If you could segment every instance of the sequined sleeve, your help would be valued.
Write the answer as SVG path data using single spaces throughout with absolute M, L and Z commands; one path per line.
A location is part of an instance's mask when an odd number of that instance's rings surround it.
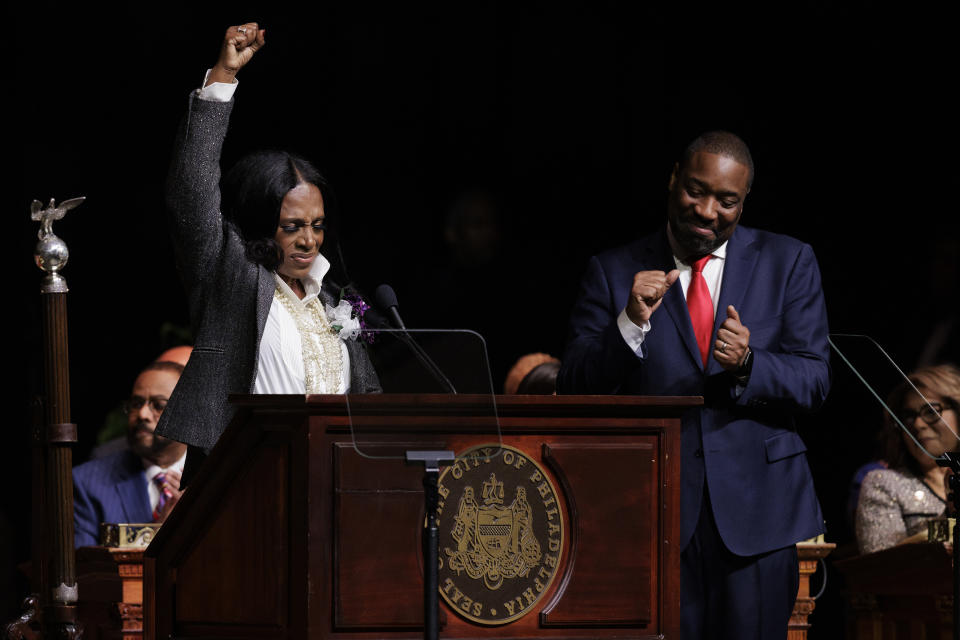
M 214 273 L 213 264 L 220 260 L 223 249 L 224 236 L 223 223 L 220 211 L 220 153 L 227 130 L 233 102 L 216 102 L 200 99 L 191 93 L 186 115 L 181 122 L 175 142 L 173 156 L 167 180 L 166 198 L 178 269 L 190 296 L 200 295 L 197 284 Z M 191 309 L 194 303 L 202 304 L 202 300 L 191 300 Z
M 898 542 L 906 537 L 906 526 L 902 516 L 901 507 L 884 476 L 894 472 L 886 470 L 876 470 L 867 474 L 862 483 L 856 514 L 856 532 L 858 544 L 861 553 L 869 553 L 895 546 Z
M 943 514 L 945 503 L 921 480 L 905 469 L 882 469 L 872 471 L 864 477 L 856 514 L 856 533 L 861 553 L 870 553 L 895 546 L 906 538 L 925 530 L 928 521 Z

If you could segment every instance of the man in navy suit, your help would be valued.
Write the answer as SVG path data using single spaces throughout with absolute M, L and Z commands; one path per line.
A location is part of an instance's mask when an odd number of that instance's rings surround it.
M 811 247 L 792 238 L 738 226 L 753 176 L 753 163 L 746 145 L 732 133 L 711 131 L 694 140 L 674 167 L 669 184 L 667 228 L 651 236 L 591 258 L 571 320 L 571 334 L 558 380 L 559 393 L 577 393 L 704 396 L 704 407 L 686 412 L 682 420 L 682 502 L 681 506 L 682 604 L 684 638 L 784 638 L 798 589 L 796 543 L 823 532 L 823 519 L 794 417 L 797 412 L 817 409 L 827 396 L 830 378 L 827 320 L 818 266 Z
M 131 523 L 162 522 L 180 498 L 179 484 L 186 453 L 186 445 L 154 434 L 157 422 L 183 370 L 183 366 L 177 362 L 157 361 L 148 366 L 136 379 L 131 396 L 127 403 L 129 449 L 79 465 L 73 469 L 75 547 L 98 545 L 100 523 Z

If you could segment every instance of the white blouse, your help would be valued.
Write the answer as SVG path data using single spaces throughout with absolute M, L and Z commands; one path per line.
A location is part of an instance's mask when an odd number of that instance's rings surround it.
M 259 394 L 306 394 L 306 385 L 301 338 L 296 322 L 284 305 L 274 297 L 272 302 L 260 343 L 258 358 L 258 366 L 253 392 Z M 318 255 L 311 268 L 309 276 L 301 280 L 307 295 L 301 300 L 278 275 L 273 274 L 283 294 L 291 304 L 303 306 L 318 296 L 323 278 L 331 266 L 323 255 Z M 349 392 L 350 369 L 349 356 L 344 340 L 339 340 L 343 364 L 339 386 L 335 389 L 321 388 L 320 393 L 340 394 Z M 323 387 L 322 378 L 318 383 Z

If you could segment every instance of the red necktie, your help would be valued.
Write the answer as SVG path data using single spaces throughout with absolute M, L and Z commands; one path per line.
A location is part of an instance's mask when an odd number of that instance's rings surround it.
M 694 332 L 701 354 L 704 366 L 707 366 L 714 319 L 714 309 L 711 296 L 702 272 L 707 262 L 713 256 L 708 254 L 697 260 L 692 265 L 691 279 L 687 292 L 687 303 Z

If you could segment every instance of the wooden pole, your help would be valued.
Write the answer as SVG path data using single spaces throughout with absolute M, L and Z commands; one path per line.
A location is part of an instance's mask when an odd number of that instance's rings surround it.
M 76 606 L 78 595 L 75 561 L 73 509 L 72 448 L 77 440 L 76 425 L 70 423 L 70 400 L 66 292 L 44 292 L 42 296 L 44 335 L 44 383 L 46 401 L 44 405 L 46 452 L 46 480 L 48 568 L 48 595 L 46 611 L 45 637 L 79 637 L 80 633 L 76 617 Z
M 83 197 L 61 202 L 58 208 L 52 199 L 46 208 L 37 200 L 31 206 L 32 220 L 42 223 L 34 256 L 37 266 L 46 272 L 41 288 L 41 302 L 43 318 L 43 357 L 44 399 L 42 405 L 42 419 L 34 428 L 34 481 L 43 484 L 34 491 L 34 586 L 38 591 L 28 602 L 32 611 L 40 613 L 22 616 L 20 620 L 5 629 L 10 638 L 35 638 L 37 616 L 41 625 L 39 637 L 73 639 L 82 637 L 82 628 L 77 619 L 78 593 L 74 541 L 72 462 L 72 448 L 78 439 L 76 425 L 70 422 L 70 400 L 66 282 L 58 272 L 66 265 L 69 255 L 66 244 L 52 232 L 52 223 L 83 202 Z

